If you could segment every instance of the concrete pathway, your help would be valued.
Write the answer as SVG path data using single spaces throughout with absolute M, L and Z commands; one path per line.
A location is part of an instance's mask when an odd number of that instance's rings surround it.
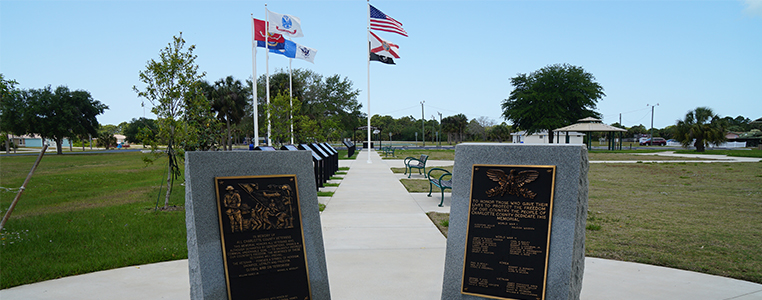
M 339 186 L 321 189 L 335 191 L 334 197 L 320 197 L 319 201 L 327 205 L 321 216 L 332 300 L 380 299 L 440 299 L 444 267 L 445 239 L 424 213 L 430 211 L 450 212 L 450 193 L 446 194 L 443 208 L 437 207 L 439 197 L 426 197 L 427 193 L 408 193 L 399 181 L 401 174 L 393 174 L 388 168 L 400 165 L 402 160 L 382 160 L 375 152 L 371 152 L 371 164 L 367 163 L 367 154 L 363 151 L 356 161 L 341 160 L 340 165 L 351 167 Z M 586 258 L 581 300 L 607 300 L 611 299 L 686 300 L 700 299 L 717 300 L 762 300 L 762 285 L 718 276 L 648 265 L 595 258 Z M 22 299 L 26 300 L 153 299 L 189 299 L 189 280 L 187 260 L 174 261 L 116 269 L 69 277 L 0 290 L 0 300 Z M 452 161 L 430 161 L 431 166 L 452 165 Z
M 367 152 L 362 152 L 357 160 L 353 161 L 349 170 L 321 215 L 330 287 L 333 299 L 438 299 L 441 293 L 446 243 L 446 239 L 428 218 L 423 210 L 391 171 L 390 166 L 372 150 L 371 163 L 367 163 Z

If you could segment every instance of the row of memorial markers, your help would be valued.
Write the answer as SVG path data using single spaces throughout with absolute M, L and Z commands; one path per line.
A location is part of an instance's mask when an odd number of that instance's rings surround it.
M 312 154 L 313 162 L 313 166 L 315 177 L 316 187 L 318 190 L 339 170 L 338 157 L 338 151 L 329 144 L 324 142 L 322 143 L 314 143 L 294 145 L 285 145 L 281 146 L 280 150 L 294 151 L 303 150 L 309 150 Z M 251 148 L 251 150 L 268 151 L 277 151 L 275 147 L 271 146 L 258 146 Z
M 584 240 L 587 209 L 587 150 L 582 146 L 555 145 L 459 144 L 455 150 L 450 221 L 444 269 L 442 299 L 579 299 L 584 265 Z M 211 152 L 188 152 L 186 159 L 186 209 L 191 299 L 331 299 L 316 191 L 327 174 L 337 169 L 337 151 L 325 142 L 282 147 L 285 151 L 276 151 L 271 147 L 258 149 L 263 151 Z M 322 162 L 324 174 L 314 167 Z

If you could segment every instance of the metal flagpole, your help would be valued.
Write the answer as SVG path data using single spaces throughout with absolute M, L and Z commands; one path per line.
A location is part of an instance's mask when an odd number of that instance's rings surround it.
M 259 137 L 258 134 L 258 117 L 257 94 L 257 83 L 256 60 L 256 48 L 257 48 L 255 35 L 256 31 L 254 22 L 253 13 L 251 14 L 252 22 L 252 49 L 253 47 L 252 56 L 253 79 L 252 82 L 253 86 L 252 101 L 253 112 L 254 134 L 252 144 L 258 146 Z
M 370 39 L 370 7 L 369 0 L 367 0 L 368 8 L 368 20 L 367 24 L 368 34 L 368 48 L 367 82 L 368 87 L 367 90 L 368 95 L 367 104 L 367 113 L 368 111 L 367 120 L 367 140 L 368 152 L 367 163 L 372 163 L 370 154 L 371 144 L 371 125 L 370 118 L 371 120 L 370 107 Z
M 265 4 L 266 16 L 266 27 L 265 25 L 266 31 L 265 37 L 266 55 L 266 92 L 267 114 L 267 146 L 271 146 L 271 130 L 270 101 L 270 97 L 269 74 L 269 40 L 268 42 L 269 34 L 269 15 L 267 7 L 267 4 Z
M 291 143 L 293 146 L 294 142 L 293 119 L 293 114 L 292 93 L 292 68 L 291 63 L 292 65 L 292 60 L 293 59 L 289 58 L 289 86 L 290 106 L 290 112 L 289 119 L 291 135 Z

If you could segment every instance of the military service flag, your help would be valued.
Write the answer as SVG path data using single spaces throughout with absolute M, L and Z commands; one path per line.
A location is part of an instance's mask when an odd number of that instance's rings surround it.
M 274 12 L 268 10 L 269 31 L 275 33 L 282 34 L 291 37 L 304 37 L 300 25 L 300 19 L 294 16 L 290 15 L 274 13 Z

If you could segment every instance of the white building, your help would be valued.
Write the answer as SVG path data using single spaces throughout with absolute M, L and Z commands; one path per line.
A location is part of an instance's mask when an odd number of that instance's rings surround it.
M 511 134 L 513 143 L 540 144 L 548 144 L 548 135 L 547 131 L 544 131 L 531 134 L 527 134 L 526 131 L 522 131 Z M 562 144 L 584 144 L 584 134 L 577 132 L 568 132 L 568 139 L 566 132 L 554 132 L 555 138 L 553 143 Z

